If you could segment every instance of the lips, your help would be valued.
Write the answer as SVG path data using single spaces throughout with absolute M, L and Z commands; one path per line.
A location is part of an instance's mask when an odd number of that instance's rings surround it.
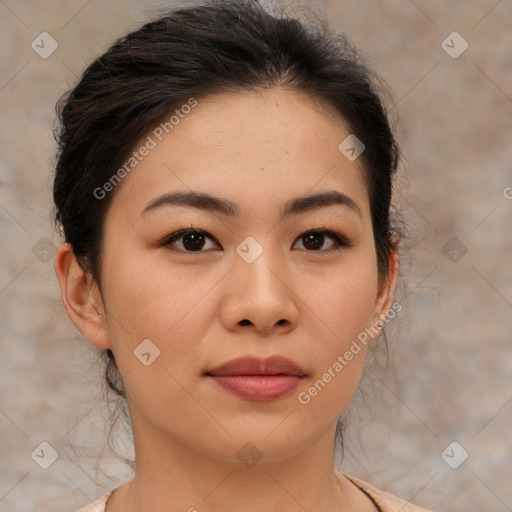
M 253 357 L 243 357 L 232 360 L 208 372 L 207 375 L 218 376 L 240 376 L 244 375 L 248 376 L 263 375 L 288 375 L 302 377 L 307 373 L 292 361 L 282 356 L 272 356 L 266 359 L 260 359 Z
M 232 360 L 206 373 L 208 377 L 212 378 L 220 388 L 242 399 L 260 402 L 266 402 L 278 399 L 288 395 L 298 387 L 302 378 L 306 376 L 306 372 L 289 359 L 279 356 L 273 356 L 263 360 L 252 357 L 245 357 Z

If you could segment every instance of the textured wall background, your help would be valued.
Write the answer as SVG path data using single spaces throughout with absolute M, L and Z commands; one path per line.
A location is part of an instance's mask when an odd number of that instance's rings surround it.
M 441 1 L 403 0 L 325 0 L 323 5 L 332 22 L 346 30 L 391 86 L 401 119 L 400 138 L 407 162 L 410 190 L 405 202 L 412 222 L 433 235 L 416 247 L 416 258 L 404 278 L 409 292 L 400 321 L 391 326 L 395 371 L 378 388 L 378 399 L 354 408 L 351 453 L 342 468 L 389 491 L 438 511 L 512 510 L 511 468 L 512 448 L 512 278 L 510 265 L 512 248 L 512 2 L 508 0 Z M 120 35 L 147 19 L 147 7 L 162 7 L 162 2 L 78 0 L 0 1 L 1 55 L 0 95 L 2 152 L 0 158 L 0 232 L 2 240 L 0 278 L 1 371 L 0 422 L 0 511 L 70 512 L 131 477 L 131 473 L 109 456 L 97 460 L 104 445 L 105 414 L 87 341 L 80 340 L 63 310 L 51 262 L 57 241 L 49 219 L 51 168 L 55 148 L 52 136 L 55 102 L 91 60 L 105 50 Z M 49 461 L 50 448 L 38 446 L 47 441 L 59 455 L 47 470 L 37 465 Z M 43 31 L 50 33 L 59 46 L 47 59 L 41 56 L 52 49 L 50 39 L 41 40 Z

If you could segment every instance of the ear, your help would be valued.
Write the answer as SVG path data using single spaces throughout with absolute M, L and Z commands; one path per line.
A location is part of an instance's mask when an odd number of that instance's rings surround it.
M 399 270 L 399 261 L 398 254 L 395 250 L 391 250 L 389 257 L 389 267 L 388 276 L 379 283 L 378 291 L 373 320 L 370 330 L 370 339 L 374 340 L 380 336 L 385 323 L 391 317 L 390 312 L 392 311 L 394 317 L 402 308 L 401 304 L 393 305 L 393 300 L 398 280 Z
M 70 243 L 63 243 L 57 251 L 54 261 L 54 267 L 60 287 L 62 300 L 68 314 L 73 323 L 82 334 L 95 346 L 101 349 L 111 348 L 101 293 L 91 274 L 84 271 L 78 262 Z

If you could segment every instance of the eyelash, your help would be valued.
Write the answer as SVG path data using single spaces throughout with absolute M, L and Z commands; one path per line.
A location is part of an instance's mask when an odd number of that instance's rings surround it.
M 340 250 L 343 248 L 348 248 L 353 247 L 351 243 L 347 241 L 345 237 L 336 232 L 322 228 L 308 230 L 297 237 L 296 241 L 310 234 L 326 235 L 334 241 L 335 245 L 333 248 L 326 250 L 313 250 L 301 249 L 309 253 L 330 254 Z M 178 239 L 188 234 L 203 234 L 220 245 L 214 237 L 204 230 L 192 228 L 178 230 L 166 238 L 165 238 L 161 244 L 163 246 L 170 246 Z M 209 252 L 204 250 L 194 251 L 190 251 L 172 248 L 172 250 L 189 254 Z

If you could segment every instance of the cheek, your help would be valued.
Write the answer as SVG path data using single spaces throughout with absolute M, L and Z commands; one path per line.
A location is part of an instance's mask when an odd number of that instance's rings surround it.
M 144 256 L 133 254 L 130 258 L 126 257 L 112 264 L 105 260 L 106 292 L 105 300 L 110 318 L 109 329 L 114 350 L 122 365 L 123 359 L 129 364 L 135 350 L 143 340 L 149 339 L 161 350 L 160 363 L 166 360 L 166 366 L 181 368 L 183 362 L 194 355 L 204 334 L 204 324 L 208 325 L 210 316 L 209 301 L 209 291 L 213 289 L 219 277 L 170 267 L 164 271 L 146 263 Z M 166 357 L 172 347 L 172 357 Z
M 114 354 L 129 397 L 138 410 L 144 410 L 154 423 L 169 426 L 172 422 L 172 417 L 162 413 L 162 404 L 172 403 L 176 414 L 185 419 L 195 409 L 186 390 L 190 389 L 202 370 L 200 362 L 204 357 L 201 353 L 201 344 L 211 323 L 211 312 L 208 291 L 213 288 L 219 277 L 198 275 L 198 273 L 167 270 L 163 272 L 149 266 L 140 264 L 145 258 L 134 258 L 126 258 L 109 268 L 108 281 L 104 284 L 108 293 L 104 300 L 109 308 L 109 330 Z
M 306 329 L 316 334 L 313 337 L 314 343 L 309 343 L 307 360 L 314 361 L 315 371 L 307 385 L 298 396 L 298 403 L 306 409 L 308 417 L 315 418 L 329 414 L 332 420 L 336 419 L 348 405 L 357 389 L 365 364 L 369 338 L 366 330 L 371 324 L 373 318 L 376 295 L 377 273 L 373 269 L 374 260 L 361 254 L 361 258 L 354 258 L 354 264 L 347 265 L 342 271 L 331 273 L 329 281 L 320 283 L 314 289 L 307 300 L 308 312 L 303 320 L 312 322 Z M 305 287 L 300 293 L 307 298 Z
M 302 285 L 298 295 L 307 300 L 305 300 L 313 314 L 310 319 L 315 322 L 320 330 L 317 334 L 322 335 L 322 353 L 326 356 L 332 357 L 333 351 L 343 350 L 354 339 L 371 324 L 373 318 L 377 291 L 377 275 L 375 263 L 375 259 L 366 254 L 361 254 L 348 261 L 346 266 L 330 273 L 317 282 L 312 292 L 307 290 L 307 284 Z

